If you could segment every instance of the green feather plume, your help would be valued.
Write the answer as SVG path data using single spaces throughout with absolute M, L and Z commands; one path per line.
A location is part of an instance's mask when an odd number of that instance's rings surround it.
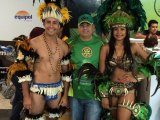
M 160 59 L 159 55 L 154 52 L 152 53 L 148 56 L 148 58 L 145 63 L 141 64 L 143 63 L 137 63 L 137 72 L 138 74 L 141 73 L 146 77 L 150 77 L 152 75 L 156 75 L 157 79 L 157 85 L 155 90 L 152 96 L 157 92 L 158 88 L 160 88 Z
M 111 15 L 118 10 L 118 7 L 121 7 L 122 12 L 123 11 L 133 18 L 132 20 L 131 18 L 132 25 L 133 23 L 132 27 L 133 26 L 131 30 L 138 31 L 139 27 L 141 31 L 142 30 L 146 29 L 145 28 L 146 22 L 147 24 L 147 19 L 146 14 L 140 1 L 141 0 L 105 0 L 100 6 L 97 10 L 96 13 L 98 14 L 93 18 L 95 19 L 95 23 L 97 31 L 98 35 L 99 34 L 103 31 L 105 32 L 110 30 L 109 29 L 104 23 L 105 23 L 104 18 L 108 17 L 112 17 Z M 127 20 L 126 22 L 128 22 Z M 106 26 L 103 26 L 104 25 Z
M 135 20 L 133 16 L 130 16 L 126 13 L 120 10 L 118 10 L 115 12 L 110 16 L 106 16 L 104 19 L 104 27 L 107 28 L 111 28 L 109 27 L 115 24 L 125 24 L 131 29 L 135 28 L 134 27 L 134 20 Z
M 152 109 L 151 108 L 148 104 L 140 103 L 136 103 L 134 106 L 135 108 L 137 108 L 132 111 L 134 116 L 137 120 L 149 120 L 152 113 Z M 140 109 L 136 109 L 138 108 L 140 108 Z

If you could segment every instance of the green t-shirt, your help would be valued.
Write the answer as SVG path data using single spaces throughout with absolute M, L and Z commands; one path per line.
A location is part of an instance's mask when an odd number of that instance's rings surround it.
M 79 68 L 85 63 L 90 63 L 96 67 L 97 68 L 98 68 L 99 58 L 100 49 L 103 44 L 103 41 L 98 37 L 94 35 L 93 35 L 92 39 L 88 41 L 83 41 L 78 37 L 70 43 L 71 47 L 71 63 L 74 65 L 75 69 L 73 73 L 73 80 L 72 84 L 73 88 L 73 95 L 75 98 L 84 99 L 92 99 L 96 98 L 94 96 L 93 85 L 92 80 L 94 79 L 90 78 L 90 79 L 85 75 L 82 76 L 79 82 L 78 81 L 77 75 L 76 73 Z

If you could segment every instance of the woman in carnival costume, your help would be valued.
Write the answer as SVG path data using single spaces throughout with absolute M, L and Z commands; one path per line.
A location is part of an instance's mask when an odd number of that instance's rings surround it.
M 151 114 L 151 109 L 149 105 L 142 103 L 136 103 L 135 95 L 136 91 L 136 85 L 142 80 L 146 77 L 149 77 L 153 72 L 152 68 L 156 71 L 157 79 L 159 80 L 160 75 L 157 68 L 158 67 L 159 59 L 155 58 L 155 54 L 154 53 L 150 55 L 139 46 L 139 44 L 135 43 L 130 43 L 129 37 L 130 33 L 129 30 L 133 30 L 135 22 L 133 16 L 126 13 L 120 3 L 122 3 L 120 0 L 116 0 L 119 2 L 117 5 L 117 10 L 116 10 L 110 15 L 106 15 L 103 20 L 104 24 L 103 23 L 104 27 L 110 29 L 111 34 L 110 38 L 109 43 L 104 45 L 101 49 L 100 58 L 99 69 L 102 74 L 108 76 L 107 78 L 103 79 L 103 81 L 98 87 L 99 93 L 101 97 L 102 105 L 103 108 L 111 111 L 111 119 L 118 120 L 130 120 L 132 115 L 137 118 L 135 119 L 142 120 L 149 120 L 149 118 Z M 142 64 L 136 64 L 136 62 L 135 57 L 139 57 L 143 59 L 144 62 L 145 60 L 145 64 L 141 65 Z M 155 64 L 151 64 L 151 60 L 153 63 Z M 108 119 L 110 118 L 105 118 Z

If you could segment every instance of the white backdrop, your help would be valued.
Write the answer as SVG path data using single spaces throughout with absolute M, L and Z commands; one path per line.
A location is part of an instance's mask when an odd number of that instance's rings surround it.
M 28 36 L 33 27 L 37 27 L 35 26 L 43 27 L 42 22 L 38 19 L 37 14 L 37 9 L 39 5 L 39 0 L 35 0 L 35 3 L 33 7 L 32 1 L 34 0 L 0 0 L 0 40 L 10 41 L 15 37 L 19 36 L 20 34 L 24 34 Z M 25 11 L 29 13 L 29 16 L 33 15 L 31 19 L 16 19 L 15 17 L 17 12 L 19 12 L 20 11 Z M 23 17 L 27 15 L 19 14 L 19 15 Z M 43 0 L 40 1 L 43 2 Z
M 152 109 L 152 114 L 150 120 L 160 120 L 160 89 L 158 89 L 157 93 L 155 95 L 151 97 L 150 98 L 150 105 Z M 150 94 L 152 95 L 153 94 L 157 84 L 156 76 L 151 76 L 151 85 Z

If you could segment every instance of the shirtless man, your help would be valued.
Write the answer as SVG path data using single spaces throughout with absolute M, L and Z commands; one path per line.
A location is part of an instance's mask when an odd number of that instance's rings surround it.
M 28 109 L 29 111 L 29 115 L 27 116 L 27 120 L 33 120 L 31 119 L 38 120 L 45 120 L 45 117 L 43 115 L 45 105 L 47 105 L 48 117 L 50 120 L 55 119 L 59 117 L 60 106 L 67 106 L 68 104 L 68 83 L 71 79 L 67 76 L 64 73 L 61 81 L 61 72 L 65 73 L 67 70 L 67 66 L 69 62 L 68 60 L 61 60 L 69 53 L 69 49 L 67 44 L 63 41 L 58 38 L 57 34 L 60 28 L 60 24 L 65 22 L 62 20 L 63 14 L 59 11 L 60 12 L 56 12 L 58 11 L 57 7 L 50 5 L 42 4 L 44 5 L 40 5 L 41 11 L 40 16 L 44 26 L 45 30 L 43 34 L 37 37 L 30 40 L 30 45 L 32 49 L 37 55 L 37 56 L 33 65 L 33 77 L 29 74 L 21 77 L 19 77 L 19 82 L 23 83 L 22 84 L 23 98 L 23 102 L 24 108 Z M 29 81 L 32 80 L 30 86 L 30 90 L 28 89 L 29 87 L 28 81 Z

